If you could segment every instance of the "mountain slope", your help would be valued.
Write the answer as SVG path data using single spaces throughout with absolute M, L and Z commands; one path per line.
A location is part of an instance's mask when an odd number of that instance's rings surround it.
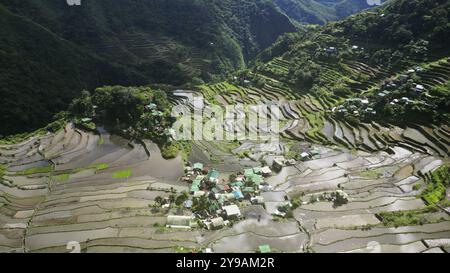
M 113 65 L 77 47 L 71 43 L 58 37 L 42 27 L 30 21 L 9 12 L 0 5 L 0 64 L 0 94 L 2 98 L 0 102 L 0 121 L 1 125 L 0 134 L 14 133 L 18 130 L 27 130 L 34 129 L 50 119 L 54 113 L 66 107 L 67 102 L 77 95 L 82 88 L 92 88 L 100 84 L 118 84 L 145 83 L 145 78 L 136 73 L 117 65 Z
M 395 0 L 375 9 L 354 15 L 342 21 L 329 24 L 323 27 L 309 27 L 298 33 L 285 35 L 271 47 L 262 53 L 252 69 L 244 75 L 256 83 L 264 96 L 272 95 L 273 91 L 301 98 L 290 103 L 299 109 L 297 113 L 304 121 L 301 127 L 290 131 L 291 137 L 321 143 L 330 143 L 371 151 L 388 148 L 399 143 L 408 149 L 447 156 L 450 150 L 446 147 L 450 116 L 450 51 L 448 47 L 450 26 L 450 2 L 446 0 Z
M 83 89 L 112 84 L 137 85 L 152 83 L 166 83 L 176 85 L 213 79 L 234 69 L 244 68 L 246 61 L 274 42 L 280 34 L 296 31 L 289 19 L 271 3 L 263 0 L 239 1 L 174 0 L 170 1 L 161 0 L 147 1 L 143 0 L 123 1 L 101 0 L 83 2 L 81 6 L 68 6 L 65 1 L 55 0 L 42 1 L 22 0 L 0 0 L 0 8 L 2 24 L 0 46 L 3 79 L 0 83 L 0 94 L 3 98 L 0 122 L 5 125 L 0 128 L 0 134 L 9 134 L 37 128 L 48 122 L 52 114 L 65 109 L 68 102 Z
M 338 20 L 368 8 L 374 7 L 374 5 L 369 5 L 367 0 L 274 0 L 274 3 L 290 17 L 300 23 L 305 24 L 318 24 L 322 25 L 328 22 Z

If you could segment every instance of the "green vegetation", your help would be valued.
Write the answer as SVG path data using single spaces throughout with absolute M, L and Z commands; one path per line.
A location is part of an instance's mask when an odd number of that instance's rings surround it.
M 0 103 L 0 135 L 9 135 L 34 130 L 43 126 L 53 119 L 56 113 L 66 109 L 67 105 L 79 92 L 83 87 L 94 88 L 100 82 L 104 84 L 116 84 L 145 83 L 144 78 L 134 77 L 135 73 L 110 63 L 56 35 L 40 25 L 23 17 L 10 12 L 4 5 L 18 5 L 13 1 L 3 1 L 0 5 L 0 36 L 2 41 L 0 48 L 0 92 L 2 99 Z M 16 7 L 25 9 L 36 10 L 23 2 Z M 48 18 L 46 15 L 41 18 Z
M 173 249 L 175 253 L 195 253 L 199 251 L 195 248 L 192 248 L 180 246 L 174 246 Z
M 386 226 L 392 226 L 396 227 L 400 226 L 417 225 L 421 225 L 440 221 L 440 219 L 436 219 L 432 217 L 426 217 L 430 214 L 439 211 L 437 204 L 447 205 L 449 200 L 445 200 L 446 188 L 450 186 L 450 165 L 447 164 L 440 167 L 435 171 L 429 174 L 429 178 L 427 178 L 427 188 L 421 193 L 421 197 L 430 205 L 424 209 L 405 211 L 387 212 L 383 212 L 379 214 L 383 220 L 382 223 Z M 414 187 L 417 190 L 416 186 L 421 184 L 415 184 Z
M 17 144 L 26 140 L 32 137 L 37 137 L 45 135 L 48 132 L 55 132 L 61 129 L 65 126 L 66 123 L 64 119 L 56 119 L 58 120 L 52 122 L 44 127 L 28 133 L 23 133 L 14 135 L 10 135 L 2 138 L 0 137 L 0 144 L 7 145 Z
M 0 181 L 3 177 L 3 176 L 5 173 L 7 169 L 7 166 L 5 165 L 0 164 Z
M 190 142 L 186 141 L 177 141 L 175 142 L 171 142 L 167 143 L 160 147 L 161 149 L 161 154 L 163 158 L 168 159 L 174 158 L 178 156 L 181 153 L 183 160 L 186 162 L 191 150 L 191 146 Z
M 360 175 L 365 178 L 371 179 L 375 179 L 379 178 L 380 174 L 381 174 L 381 170 L 379 169 L 368 169 L 368 170 L 361 172 Z
M 54 1 L 37 2 L 32 0 L 15 1 L 5 0 L 0 5 L 1 44 L 0 49 L 0 93 L 2 97 L 0 104 L 0 134 L 7 135 L 36 129 L 49 122 L 55 113 L 66 109 L 67 105 L 84 88 L 91 90 L 102 85 L 143 85 L 151 83 L 173 84 L 177 86 L 215 80 L 223 77 L 230 71 L 243 68 L 248 60 L 257 55 L 260 50 L 270 46 L 280 34 L 296 31 L 290 20 L 269 1 L 251 0 L 200 0 L 196 1 L 176 0 L 133 1 L 132 5 L 124 1 L 99 0 L 94 2 L 89 1 L 76 8 Z
M 91 167 L 96 169 L 96 171 L 99 171 L 104 170 L 108 168 L 109 168 L 109 164 L 107 163 L 97 163 L 99 164 L 94 164 L 89 167 Z
M 444 199 L 446 195 L 446 190 L 450 185 L 450 165 L 447 164 L 438 168 L 438 169 L 430 174 L 430 178 L 426 180 L 428 180 L 426 189 L 422 192 L 421 196 L 429 205 L 438 203 Z
M 133 87 L 110 86 L 95 89 L 92 94 L 87 91 L 83 91 L 80 97 L 73 100 L 69 107 L 69 114 L 79 120 L 93 120 L 89 123 L 96 123 L 104 125 L 115 133 L 136 140 L 149 139 L 156 143 L 160 148 L 164 158 L 175 158 L 181 150 L 185 159 L 190 149 L 189 143 L 181 142 L 173 142 L 171 133 L 169 129 L 175 120 L 171 115 L 171 106 L 165 92 L 161 90 L 155 90 L 149 87 Z
M 349 98 L 369 98 L 372 110 L 363 112 L 359 108 L 330 114 L 337 118 L 345 118 L 351 125 L 356 125 L 361 121 L 370 122 L 374 120 L 381 123 L 387 122 L 401 126 L 409 122 L 420 124 L 448 124 L 449 88 L 448 78 L 444 75 L 448 69 L 448 51 L 445 46 L 449 43 L 447 32 L 449 27 L 447 15 L 450 11 L 450 2 L 442 0 L 395 0 L 370 10 L 356 14 L 341 21 L 321 27 L 315 26 L 304 26 L 298 33 L 284 35 L 269 48 L 261 53 L 251 70 L 253 74 L 263 75 L 277 80 L 302 94 L 311 94 L 316 98 L 324 101 L 327 108 L 323 112 L 312 109 L 299 109 L 314 129 L 306 133 L 310 139 L 324 141 L 318 131 L 324 126 L 321 121 L 333 107 Z M 410 81 L 391 90 L 391 95 L 383 99 L 377 95 L 384 90 L 384 83 L 389 81 L 391 76 L 398 76 L 415 67 L 421 67 L 423 72 L 410 75 Z M 313 9 L 318 7 L 311 1 L 277 0 L 294 12 L 294 5 L 300 5 Z M 340 4 L 327 5 L 331 9 L 340 5 L 349 8 L 357 2 L 352 1 L 343 1 Z M 427 92 L 420 93 L 414 90 L 414 83 L 427 85 Z M 398 101 L 404 97 L 411 99 L 411 103 L 390 103 L 394 98 Z M 360 110 L 356 115 L 354 110 Z
M 131 177 L 132 173 L 130 169 L 126 169 L 128 170 L 123 170 L 114 172 L 113 174 L 113 178 L 116 179 L 120 179 L 127 178 Z
M 99 146 L 104 144 L 104 139 L 102 135 L 99 135 L 99 139 L 97 143 L 98 146 L 99 144 Z
M 330 21 L 334 21 L 350 15 L 357 12 L 370 7 L 367 1 L 353 0 L 274 0 L 274 3 L 278 5 L 288 16 L 300 23 L 305 24 L 324 24 Z
M 55 176 L 53 176 L 53 179 L 58 182 L 64 182 L 69 180 L 70 178 L 70 174 L 68 173 L 64 174 L 62 174 Z
M 417 225 L 422 225 L 432 223 L 439 221 L 439 219 L 430 220 L 433 218 L 427 217 L 427 214 L 430 213 L 436 212 L 439 210 L 435 207 L 430 206 L 424 209 L 405 211 L 382 212 L 378 214 L 382 219 L 382 225 L 390 227 L 395 227 Z
M 48 166 L 40 167 L 31 168 L 21 171 L 16 172 L 17 175 L 30 175 L 34 174 L 49 173 L 53 170 L 53 166 L 51 165 Z

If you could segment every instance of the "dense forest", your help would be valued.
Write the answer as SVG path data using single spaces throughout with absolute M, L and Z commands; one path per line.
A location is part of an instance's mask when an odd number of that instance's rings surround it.
M 371 10 L 353 15 L 341 21 L 329 24 L 323 27 L 308 27 L 294 34 L 286 34 L 273 45 L 261 54 L 253 69 L 259 73 L 265 73 L 285 82 L 300 92 L 338 98 L 348 98 L 364 96 L 378 102 L 374 105 L 377 115 L 365 118 L 402 124 L 409 122 L 434 123 L 448 123 L 449 96 L 448 81 L 431 87 L 428 93 L 413 91 L 416 85 L 427 78 L 425 71 L 422 77 L 420 72 L 437 66 L 444 65 L 449 54 L 450 2 L 446 0 L 396 0 Z M 397 86 L 394 91 L 384 90 L 385 84 L 374 86 L 364 94 L 359 93 L 358 83 L 367 81 L 369 85 L 381 78 L 368 79 L 360 69 L 358 74 L 348 66 L 348 62 L 363 62 L 375 68 L 379 67 L 387 70 L 386 81 L 397 81 L 397 77 L 406 77 L 405 82 Z M 406 97 L 413 98 L 419 103 L 400 106 L 379 99 L 377 92 L 387 91 L 396 100 Z M 275 58 L 281 58 L 291 63 L 287 73 L 274 68 L 270 62 Z M 331 69 L 335 71 L 332 80 L 326 77 Z M 346 114 L 350 122 L 356 119 L 352 114 Z M 413 69 L 411 75 L 403 75 L 404 71 Z
M 8 135 L 32 130 L 44 126 L 60 111 L 65 110 L 72 99 L 76 98 L 83 89 L 90 90 L 106 85 L 139 86 L 151 84 L 167 84 L 179 87 L 194 88 L 205 83 L 221 81 L 236 71 L 253 71 L 270 75 L 290 85 L 297 91 L 340 97 L 356 96 L 351 89 L 352 81 L 361 81 L 365 77 L 349 72 L 344 60 L 361 60 L 374 66 L 399 67 L 405 62 L 416 63 L 445 56 L 448 52 L 449 14 L 449 2 L 444 0 L 400 0 L 388 1 L 381 6 L 350 16 L 344 20 L 320 26 L 372 6 L 367 1 L 347 0 L 253 0 L 249 1 L 189 0 L 118 1 L 104 0 L 87 2 L 80 6 L 70 7 L 63 1 L 0 0 L 0 60 L 2 64 L 0 71 L 0 121 L 3 125 L 0 130 L 0 135 Z M 429 91 L 435 95 L 433 100 L 427 97 L 423 99 L 434 112 L 429 115 L 434 121 L 444 119 L 434 110 L 447 108 L 446 86 L 439 86 Z M 328 69 L 324 62 L 339 66 L 341 80 L 328 82 L 321 77 Z M 288 73 L 282 73 L 268 64 L 275 58 L 282 58 L 291 62 Z M 421 116 L 425 107 L 420 107 L 414 116 Z M 327 48 L 339 48 L 334 52 L 323 52 Z M 410 113 L 408 109 L 394 113 Z M 254 78 L 255 83 L 264 81 Z M 385 108 L 385 113 L 394 112 Z
M 0 122 L 7 125 L 1 127 L 0 134 L 5 135 L 38 128 L 48 122 L 54 114 L 61 110 L 83 89 L 93 89 L 98 86 L 119 84 L 124 85 L 139 85 L 151 83 L 163 83 L 177 85 L 210 81 L 235 69 L 243 68 L 246 62 L 275 41 L 280 34 L 296 31 L 290 20 L 269 1 L 254 0 L 250 1 L 214 1 L 192 0 L 119 1 L 103 0 L 86 2 L 79 6 L 68 6 L 66 2 L 58 0 L 40 1 L 30 1 L 1 0 L 0 7 L 2 26 L 0 33 L 0 56 L 2 65 L 0 91 L 2 96 Z
M 372 5 L 366 0 L 274 0 L 274 3 L 278 5 L 289 17 L 298 22 L 304 24 L 317 24 L 322 25 L 328 22 L 338 20 L 355 13 L 375 6 L 375 1 L 373 1 Z M 383 0 L 378 3 L 386 2 Z

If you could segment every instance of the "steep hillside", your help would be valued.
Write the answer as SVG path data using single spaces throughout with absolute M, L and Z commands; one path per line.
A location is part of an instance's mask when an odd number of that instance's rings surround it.
M 322 25 L 329 21 L 337 20 L 338 18 L 334 13 L 333 7 L 322 4 L 317 1 L 313 0 L 273 0 L 288 16 L 301 23 L 307 24 L 308 23 L 314 24 L 318 24 Z
M 162 70 L 161 65 L 165 68 L 165 79 L 160 79 L 160 73 L 152 80 L 178 84 L 186 81 L 186 77 L 198 76 L 202 73 L 220 74 L 234 68 L 243 67 L 245 58 L 250 58 L 258 52 L 273 43 L 280 34 L 295 31 L 288 18 L 281 14 L 270 2 L 262 0 L 242 1 L 206 1 L 202 0 L 196 1 L 181 0 L 167 1 L 160 0 L 150 1 L 139 0 L 131 1 L 118 1 L 104 0 L 87 2 L 78 7 L 70 7 L 64 1 L 54 0 L 38 3 L 30 0 L 22 1 L 2 0 L 0 2 L 13 12 L 28 17 L 64 38 L 120 63 L 137 66 L 152 78 L 154 69 Z M 270 25 L 264 32 L 260 29 Z
M 308 27 L 298 33 L 285 35 L 260 55 L 259 60 L 251 69 L 243 71 L 227 82 L 202 88 L 206 97 L 215 101 L 231 104 L 240 103 L 254 104 L 275 101 L 282 107 L 284 129 L 283 136 L 287 139 L 334 145 L 371 152 L 384 150 L 390 153 L 395 145 L 414 151 L 447 157 L 450 152 L 448 146 L 450 134 L 449 92 L 450 80 L 450 53 L 447 46 L 450 1 L 418 0 L 414 1 L 397 0 L 376 9 L 352 16 L 345 20 L 322 27 Z
M 153 83 L 166 83 L 176 85 L 213 79 L 234 69 L 244 68 L 246 61 L 274 42 L 281 33 L 296 31 L 288 18 L 269 2 L 260 0 L 248 1 L 161 0 L 149 1 L 140 0 L 128 1 L 118 1 L 104 0 L 83 2 L 81 6 L 68 6 L 65 1 L 56 0 L 42 1 L 26 1 L 0 0 L 2 26 L 0 47 L 2 70 L 0 85 L 2 100 L 0 122 L 5 125 L 0 128 L 0 134 L 9 134 L 37 128 L 47 123 L 53 114 L 66 108 L 68 102 L 84 88 L 92 89 L 98 86 L 113 84 L 134 85 Z
M 275 3 L 290 17 L 300 23 L 305 24 L 318 24 L 322 25 L 328 22 L 338 20 L 358 12 L 375 6 L 374 4 L 370 5 L 367 0 L 274 0 Z M 386 2 L 383 0 L 379 3 Z
M 15 15 L 6 10 L 0 5 L 0 94 L 1 98 L 0 103 L 0 134 L 8 134 L 24 130 L 29 130 L 39 127 L 51 120 L 53 114 L 67 107 L 67 103 L 84 88 L 93 88 L 101 84 L 127 84 L 145 83 L 145 78 L 136 72 L 117 65 L 113 65 L 106 61 L 89 53 L 69 42 L 58 37 L 41 26 L 21 17 Z

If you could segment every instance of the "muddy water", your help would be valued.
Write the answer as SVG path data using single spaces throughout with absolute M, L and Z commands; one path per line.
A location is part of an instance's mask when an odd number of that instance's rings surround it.
M 50 166 L 50 163 L 46 160 L 42 160 L 27 164 L 22 165 L 18 166 L 15 166 L 8 169 L 10 171 L 15 172 L 22 171 L 27 169 L 34 168 L 45 167 Z
M 180 155 L 173 159 L 167 160 L 162 157 L 161 152 L 159 148 L 156 144 L 146 141 L 145 142 L 146 146 L 150 153 L 150 158 L 144 162 L 132 172 L 137 175 L 142 174 L 151 176 L 157 178 L 162 178 L 166 182 L 174 182 L 178 181 L 180 177 L 184 174 L 183 161 Z

